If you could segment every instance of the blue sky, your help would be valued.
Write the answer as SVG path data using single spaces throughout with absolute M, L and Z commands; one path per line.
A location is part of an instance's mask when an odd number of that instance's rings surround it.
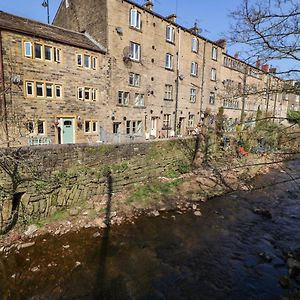
M 213 0 L 153 0 L 155 6 L 154 10 L 165 17 L 173 13 L 177 13 L 177 22 L 185 27 L 189 28 L 193 26 L 196 20 L 202 31 L 203 36 L 212 40 L 216 40 L 222 38 L 229 29 L 231 21 L 228 13 L 238 8 L 242 0 Z M 8 12 L 17 15 L 45 22 L 47 22 L 47 18 L 46 9 L 41 6 L 43 0 L 0 0 L 0 10 Z M 50 14 L 50 21 L 54 18 L 55 14 L 60 3 L 60 0 L 49 0 Z M 233 54 L 242 49 L 237 46 L 230 46 L 228 49 L 229 54 Z M 146 0 L 135 0 L 138 4 L 143 4 Z M 277 63 L 283 66 L 283 62 Z
M 216 40 L 222 37 L 222 32 L 226 32 L 229 26 L 230 20 L 228 16 L 229 11 L 235 9 L 239 4 L 241 0 L 229 0 L 231 1 L 217 0 L 212 1 L 204 0 L 154 0 L 155 7 L 154 10 L 160 14 L 166 16 L 177 12 L 177 19 L 178 23 L 188 28 L 193 26 L 196 20 L 203 31 L 202 35 L 212 40 Z M 43 22 L 47 22 L 47 18 L 46 9 L 41 6 L 43 0 L 0 0 L 0 10 L 32 19 L 38 20 Z M 50 19 L 52 20 L 60 3 L 60 0 L 49 0 L 50 14 Z M 143 4 L 145 0 L 135 0 L 136 3 Z

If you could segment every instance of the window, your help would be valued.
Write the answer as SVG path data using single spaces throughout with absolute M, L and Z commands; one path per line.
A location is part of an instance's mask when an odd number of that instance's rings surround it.
M 166 56 L 165 64 L 165 68 L 171 70 L 173 69 L 173 56 L 171 54 L 167 53 Z
M 96 101 L 97 99 L 97 89 L 93 89 L 95 88 L 91 89 L 92 101 Z
M 30 42 L 24 42 L 24 53 L 25 57 L 30 57 L 31 59 L 32 55 L 32 43 Z
M 87 133 L 97 133 L 98 131 L 98 122 L 96 121 L 89 120 L 85 120 L 84 125 L 84 132 Z
M 36 85 L 36 96 L 41 97 L 45 96 L 44 95 L 44 83 L 37 82 Z
M 96 57 L 92 57 L 91 59 L 92 69 L 94 69 L 94 71 L 97 67 L 97 58 Z
M 136 106 L 143 107 L 145 106 L 144 94 L 140 94 L 136 93 L 135 96 L 135 101 L 134 105 Z
M 216 47 L 212 47 L 212 58 L 213 60 L 217 60 L 217 52 L 218 52 Z
M 173 85 L 167 84 L 165 86 L 165 95 L 164 99 L 167 100 L 173 100 Z
M 215 103 L 215 93 L 214 92 L 210 92 L 209 99 L 209 104 L 214 105 Z
M 62 86 L 60 85 L 55 85 L 55 97 L 57 98 L 61 98 L 62 96 Z
M 195 88 L 191 88 L 190 91 L 190 101 L 191 103 L 195 103 L 196 101 L 196 89 Z
M 223 101 L 223 105 L 225 108 L 238 109 L 239 107 L 239 101 L 235 100 L 233 100 L 226 99 Z
M 197 76 L 198 74 L 198 64 L 196 62 L 192 62 L 191 65 L 191 75 L 193 76 Z
M 199 45 L 198 39 L 194 37 L 192 40 L 192 52 L 198 53 Z
M 78 90 L 78 98 L 79 100 L 83 100 L 83 88 L 79 87 Z
M 90 68 L 90 56 L 88 55 L 84 55 L 84 67 L 86 68 Z
M 132 42 L 130 42 L 130 57 L 131 59 L 136 61 L 140 61 L 140 45 L 136 43 Z
M 163 123 L 163 128 L 165 129 L 169 129 L 171 126 L 171 115 L 169 114 L 164 114 Z
M 28 121 L 26 125 L 26 128 L 29 134 L 33 134 L 34 132 L 34 122 L 32 121 Z
M 141 28 L 141 14 L 135 9 L 131 9 L 130 12 L 130 26 L 132 27 L 140 30 Z
M 128 105 L 129 103 L 129 92 L 119 91 L 118 94 L 118 103 L 121 105 Z
M 90 101 L 89 100 L 91 99 L 91 89 L 89 88 L 84 88 L 84 100 Z
M 82 60 L 82 54 L 77 54 L 77 64 L 78 66 L 82 66 L 83 65 Z
M 32 82 L 26 82 L 26 96 L 33 96 L 33 89 L 34 83 Z
M 188 118 L 188 125 L 186 125 L 190 128 L 194 127 L 195 117 L 195 115 L 191 114 L 190 114 Z
M 175 32 L 174 27 L 170 26 L 167 26 L 166 29 L 166 41 L 173 43 L 174 43 L 175 39 Z
M 45 133 L 45 121 L 41 120 L 38 120 L 37 123 L 37 134 L 42 135 L 46 134 Z
M 52 47 L 46 46 L 44 48 L 44 56 L 45 60 L 51 61 L 52 59 Z
M 53 96 L 53 84 L 47 83 L 46 84 L 46 97 L 52 98 Z
M 35 58 L 38 59 L 42 59 L 42 45 L 40 44 L 35 44 L 34 47 Z
M 57 48 L 54 48 L 54 61 L 59 63 L 60 61 L 61 63 L 61 49 Z
M 120 133 L 120 129 L 121 123 L 119 122 L 114 122 L 113 125 L 113 134 L 119 134 Z
M 211 70 L 211 79 L 212 81 L 216 81 L 216 70 L 217 69 L 213 68 Z
M 141 134 L 142 130 L 142 121 L 138 120 L 139 121 L 133 121 L 129 120 L 127 121 L 126 122 L 126 134 Z
M 140 86 L 140 75 L 135 73 L 134 73 L 130 72 L 132 73 L 129 73 L 129 85 L 132 86 L 136 86 L 136 87 Z

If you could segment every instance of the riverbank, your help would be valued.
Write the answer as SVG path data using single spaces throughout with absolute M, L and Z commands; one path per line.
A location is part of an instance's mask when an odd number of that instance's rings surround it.
M 25 248 L 33 245 L 32 240 L 38 236 L 49 234 L 60 236 L 71 231 L 78 231 L 83 228 L 98 228 L 100 236 L 104 229 L 111 226 L 116 226 L 126 223 L 134 223 L 136 219 L 142 215 L 157 216 L 166 211 L 174 211 L 181 213 L 192 210 L 196 216 L 202 217 L 201 204 L 213 197 L 239 190 L 250 191 L 253 187 L 250 182 L 255 176 L 266 173 L 272 168 L 281 168 L 282 162 L 292 158 L 291 155 L 273 154 L 256 155 L 250 154 L 242 158 L 224 157 L 214 162 L 185 174 L 176 173 L 172 172 L 166 176 L 158 177 L 157 180 L 138 185 L 133 188 L 112 194 L 114 182 L 108 182 L 106 195 L 94 196 L 81 206 L 77 206 L 58 212 L 54 215 L 35 224 L 21 225 L 15 228 L 0 240 L 0 252 L 8 252 L 13 248 Z

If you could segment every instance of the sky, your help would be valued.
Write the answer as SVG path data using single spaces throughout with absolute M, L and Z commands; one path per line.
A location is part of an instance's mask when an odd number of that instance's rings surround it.
M 217 40 L 224 37 L 230 28 L 231 18 L 229 17 L 229 13 L 237 9 L 243 0 L 169 0 L 153 0 L 154 4 L 154 11 L 164 16 L 167 16 L 174 13 L 177 13 L 177 23 L 185 27 L 190 28 L 197 22 L 202 31 L 201 35 L 211 40 Z M 43 0 L 0 0 L 0 10 L 20 16 L 25 17 L 47 23 L 47 10 L 42 5 Z M 49 0 L 50 14 L 50 21 L 52 22 L 61 0 Z M 235 45 L 232 46 L 228 45 L 228 53 L 232 55 L 241 50 L 241 46 Z M 135 3 L 144 4 L 145 0 L 133 0 Z M 277 67 L 276 63 L 274 66 Z

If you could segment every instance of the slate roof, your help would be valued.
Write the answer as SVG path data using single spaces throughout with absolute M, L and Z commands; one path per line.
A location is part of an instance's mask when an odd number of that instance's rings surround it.
M 96 42 L 87 34 L 77 32 L 61 28 L 56 26 L 50 25 L 45 24 L 40 22 L 17 16 L 1 11 L 0 12 L 0 29 L 6 30 L 39 38 L 50 40 L 56 42 L 81 48 L 98 52 L 105 53 L 106 51 L 105 47 Z

